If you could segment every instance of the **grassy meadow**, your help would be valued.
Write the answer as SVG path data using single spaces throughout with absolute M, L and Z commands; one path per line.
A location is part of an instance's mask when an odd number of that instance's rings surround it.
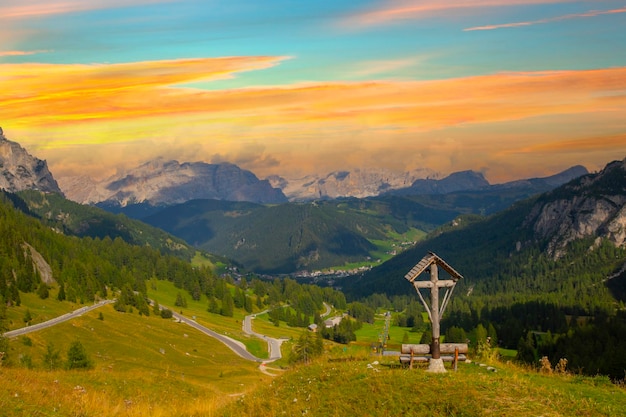
M 115 311 L 110 304 L 78 318 L 49 328 L 10 340 L 9 358 L 15 366 L 0 368 L 0 378 L 3 382 L 0 392 L 0 415 L 5 415 L 2 410 L 11 410 L 10 416 L 50 415 L 212 415 L 213 411 L 236 396 L 252 391 L 260 384 L 266 384 L 269 377 L 258 371 L 258 364 L 243 360 L 219 342 L 186 325 L 152 315 L 148 317 Z M 50 342 L 64 362 L 69 345 L 80 340 L 93 364 L 91 370 L 47 370 L 43 359 Z
M 301 366 L 272 381 L 269 385 L 239 398 L 222 409 L 220 415 L 237 417 L 312 416 L 348 416 L 361 415 L 373 417 L 401 416 L 424 417 L 476 416 L 555 417 L 578 416 L 623 416 L 626 409 L 626 388 L 612 384 L 606 376 L 593 378 L 574 375 L 543 374 L 533 370 L 496 362 L 494 372 L 476 363 L 460 364 L 458 372 L 450 371 L 444 374 L 433 374 L 426 372 L 426 364 L 412 370 L 395 367 L 395 363 L 371 356 L 350 356 L 342 357 L 325 357 L 307 366 Z

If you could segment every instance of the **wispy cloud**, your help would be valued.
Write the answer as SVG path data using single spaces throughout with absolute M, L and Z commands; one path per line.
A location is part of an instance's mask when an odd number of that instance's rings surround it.
M 0 57 L 19 56 L 24 56 L 33 55 L 37 54 L 51 52 L 47 50 L 23 51 L 19 51 L 13 50 L 15 51 L 0 51 Z
M 392 74 L 399 71 L 416 66 L 427 59 L 426 57 L 414 57 L 410 58 L 407 58 L 391 60 L 377 60 L 360 62 L 356 64 L 357 68 L 352 74 L 358 77 L 369 77 L 384 74 Z
M 389 23 L 396 21 L 425 18 L 434 15 L 452 13 L 456 11 L 465 10 L 480 9 L 488 7 L 499 7 L 562 3 L 575 2 L 575 0 L 438 0 L 409 0 L 400 2 L 387 2 L 387 6 L 357 13 L 343 20 L 344 25 L 350 27 L 355 27 L 377 25 Z
M 626 13 L 626 7 L 622 8 L 607 10 L 592 10 L 587 12 L 581 13 L 564 15 L 555 17 L 542 19 L 531 21 L 526 21 L 491 25 L 471 27 L 463 30 L 465 31 L 494 30 L 496 29 L 518 27 L 529 26 L 539 24 L 543 24 L 560 21 L 574 19 L 592 17 L 603 15 Z
M 170 2 L 172 0 L 71 0 L 59 1 L 37 0 L 5 0 L 0 5 L 0 20 L 39 17 L 50 15 L 54 15 L 93 10 L 106 9 L 136 5 Z

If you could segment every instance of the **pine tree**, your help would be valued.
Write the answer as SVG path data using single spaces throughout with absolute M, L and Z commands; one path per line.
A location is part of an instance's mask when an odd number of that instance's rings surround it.
M 74 341 L 70 346 L 67 353 L 67 369 L 81 369 L 90 368 L 92 364 L 83 345 L 78 341 Z
M 227 317 L 232 317 L 234 314 L 234 301 L 230 291 L 226 290 L 224 293 L 222 300 L 222 305 L 221 309 L 220 314 Z
M 24 323 L 25 323 L 29 325 L 32 320 L 32 316 L 30 310 L 28 309 L 26 309 L 23 319 Z
M 59 283 L 59 291 L 57 296 L 57 300 L 60 301 L 64 301 L 66 298 L 65 288 L 63 284 L 64 283 Z

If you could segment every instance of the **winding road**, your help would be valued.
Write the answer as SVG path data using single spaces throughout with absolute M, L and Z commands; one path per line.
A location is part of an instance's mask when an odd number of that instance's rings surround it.
M 287 339 L 280 339 L 274 338 L 261 334 L 257 333 L 252 330 L 252 321 L 256 316 L 258 314 L 262 314 L 268 311 L 266 309 L 265 311 L 255 314 L 245 316 L 242 324 L 242 328 L 243 332 L 249 335 L 254 336 L 267 341 L 269 354 L 269 359 L 262 361 L 265 363 L 272 362 L 281 358 L 282 357 L 281 350 L 281 344 Z
M 216 339 L 225 345 L 243 359 L 261 363 L 266 361 L 253 355 L 247 351 L 245 345 L 241 342 L 229 337 L 218 333 L 176 312 L 172 311 L 173 317 L 182 322 L 207 335 Z M 115 303 L 115 300 L 104 300 L 89 306 L 85 306 L 71 312 L 44 322 L 6 332 L 2 336 L 9 338 L 16 337 L 40 330 L 45 329 L 80 316 L 85 313 L 103 306 L 107 304 Z M 270 346 L 270 361 L 276 360 L 281 358 L 280 347 L 280 342 L 274 342 Z M 254 335 L 265 340 L 272 339 L 256 333 Z M 165 306 L 160 306 L 163 308 L 169 308 Z M 276 349 L 276 343 L 278 344 Z
M 221 342 L 229 348 L 236 354 L 244 359 L 257 362 L 263 362 L 263 360 L 253 355 L 247 351 L 245 345 L 241 342 L 227 336 L 218 333 L 180 314 L 173 312 L 173 316 L 180 321 Z
M 252 320 L 259 314 L 263 314 L 269 310 L 258 313 L 245 316 L 242 325 L 242 329 L 245 334 L 265 340 L 268 344 L 269 359 L 265 360 L 257 357 L 248 352 L 244 344 L 232 338 L 216 332 L 172 310 L 173 317 L 203 333 L 218 340 L 243 359 L 261 363 L 262 368 L 266 364 L 282 358 L 281 349 L 281 344 L 287 339 L 279 338 L 274 338 L 252 331 Z M 38 324 L 6 332 L 2 336 L 11 338 L 47 328 L 80 316 L 85 313 L 103 306 L 107 304 L 112 304 L 116 300 L 104 300 L 92 305 L 82 307 L 74 311 Z M 324 302 L 325 311 L 320 317 L 324 317 L 330 314 L 331 310 L 331 306 Z M 169 308 L 165 306 L 159 306 L 162 308 Z M 267 372 L 263 368 L 262 372 Z

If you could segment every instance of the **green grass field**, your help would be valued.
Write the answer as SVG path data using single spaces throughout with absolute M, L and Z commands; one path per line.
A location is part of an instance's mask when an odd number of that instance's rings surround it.
M 385 320 L 384 315 L 378 314 L 375 316 L 375 320 L 374 324 L 364 323 L 362 328 L 356 331 L 357 341 L 358 344 L 370 344 L 379 342 L 385 327 Z M 399 350 L 405 335 L 405 333 L 408 337 L 408 343 L 419 343 L 421 336 L 421 332 L 412 332 L 411 328 L 395 326 L 392 324 L 389 329 L 389 337 L 387 341 L 387 349 Z
M 193 415 L 194 410 L 209 411 L 228 401 L 230 396 L 248 392 L 261 383 L 265 384 L 269 378 L 259 371 L 256 363 L 243 360 L 218 341 L 184 324 L 154 316 L 140 316 L 136 313 L 122 313 L 115 311 L 110 304 L 70 321 L 36 332 L 10 340 L 9 359 L 14 365 L 10 368 L 0 368 L 1 379 L 7 383 L 0 391 L 0 410 L 12 410 L 12 415 L 128 415 L 127 408 L 137 409 L 137 415 Z M 93 369 L 84 371 L 45 370 L 43 359 L 48 344 L 52 343 L 64 361 L 69 345 L 75 341 L 81 341 L 93 363 Z M 42 385 L 60 395 L 57 404 L 38 391 L 29 388 L 28 378 L 36 378 L 38 387 Z M 73 392 L 75 386 L 83 387 L 88 394 Z M 105 398 L 105 404 L 101 407 L 98 399 L 89 395 Z M 29 363 L 35 370 L 23 369 Z M 98 319 L 101 312 L 104 320 Z
M 23 319 L 27 310 L 29 310 L 32 318 L 31 325 L 46 321 L 70 312 L 81 307 L 81 304 L 66 302 L 61 303 L 56 300 L 58 289 L 55 287 L 50 290 L 50 294 L 49 298 L 42 300 L 39 296 L 34 293 L 20 293 L 21 305 L 12 307 L 7 309 L 7 318 L 6 323 L 9 330 L 25 327 L 25 323 Z
M 358 356 L 346 361 L 339 357 L 325 357 L 308 366 L 301 366 L 273 382 L 270 387 L 262 387 L 250 395 L 240 398 L 221 411 L 223 416 L 250 416 L 259 417 L 288 415 L 327 416 L 367 415 L 372 417 L 403 416 L 423 417 L 476 416 L 514 416 L 518 417 L 543 416 L 559 417 L 574 416 L 623 416 L 626 409 L 626 390 L 602 377 L 592 378 L 570 375 L 543 374 L 509 364 L 495 363 L 496 373 L 476 364 L 460 364 L 458 372 L 449 371 L 445 374 L 431 374 L 425 371 L 425 365 L 411 370 L 374 363 L 374 357 Z
M 622 416 L 626 406 L 626 391 L 623 385 L 614 385 L 605 377 L 589 377 L 567 374 L 544 373 L 510 364 L 506 355 L 513 352 L 500 352 L 504 359 L 484 359 L 496 372 L 476 363 L 460 364 L 459 371 L 442 374 L 428 374 L 424 364 L 410 370 L 398 367 L 397 358 L 382 357 L 372 354 L 369 344 L 377 341 L 384 324 L 383 315 L 377 315 L 376 322 L 359 330 L 357 343 L 342 346 L 325 340 L 326 354 L 308 366 L 297 366 L 272 378 L 260 372 L 256 363 L 242 360 L 222 344 L 184 324 L 152 315 L 148 317 L 115 311 L 110 304 L 68 322 L 10 340 L 8 366 L 0 367 L 0 415 L 21 416 L 277 416 L 287 415 L 330 416 L 365 415 L 374 417 L 396 415 L 441 417 L 446 416 Z M 52 342 L 64 361 L 69 344 L 80 340 L 94 365 L 90 370 L 47 370 L 43 360 L 47 345 Z M 223 332 L 240 331 L 240 319 L 217 316 L 205 312 L 205 302 L 194 303 L 189 299 L 184 313 L 220 326 Z M 296 338 L 303 330 L 288 328 L 283 322 L 279 328 L 268 322 L 265 314 L 253 320 L 253 327 L 257 332 Z M 165 305 L 172 304 L 178 290 L 170 284 L 158 282 L 155 291 Z M 408 329 L 391 326 L 389 345 L 400 344 Z M 52 311 L 54 306 L 36 306 L 37 299 L 26 299 L 32 312 Z M 408 332 L 411 343 L 418 339 L 418 333 Z M 288 363 L 284 360 L 270 366 L 283 367 Z M 54 311 L 63 312 L 65 306 Z

